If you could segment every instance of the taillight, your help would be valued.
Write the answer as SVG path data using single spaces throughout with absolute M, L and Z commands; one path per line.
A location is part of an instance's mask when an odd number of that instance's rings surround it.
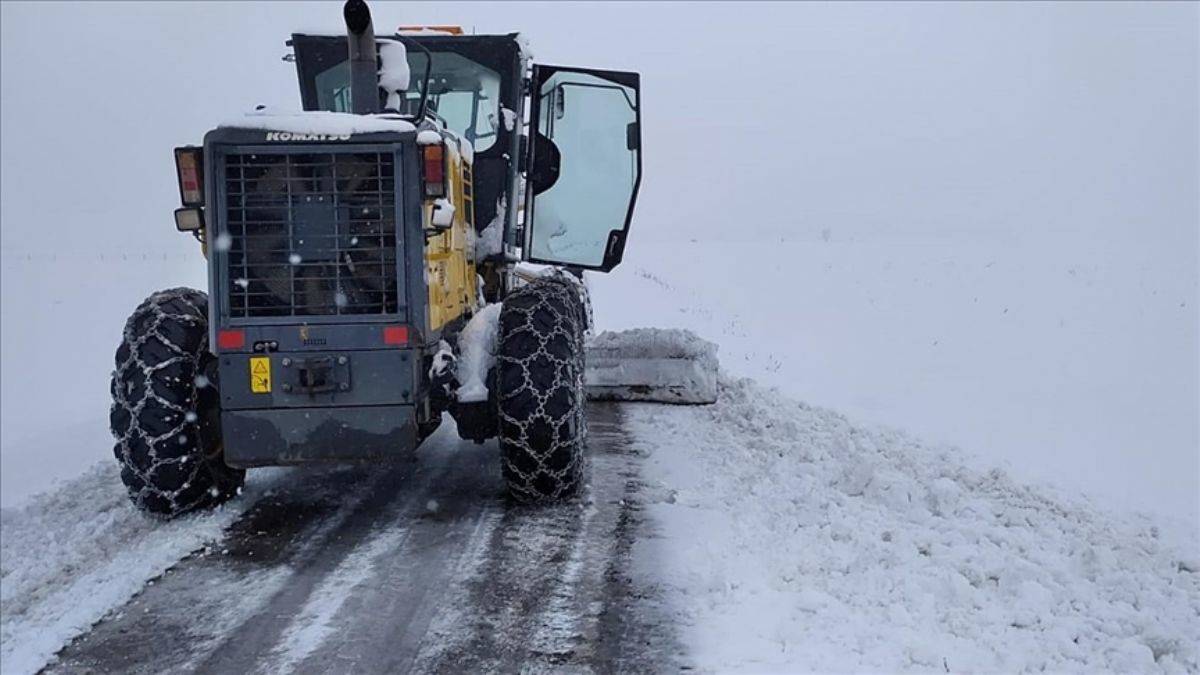
M 446 193 L 445 180 L 445 157 L 444 146 L 440 143 L 421 146 L 423 154 L 424 184 L 424 195 L 428 198 L 444 197 Z
M 406 345 L 408 342 L 408 326 L 386 326 L 383 330 L 383 340 L 386 345 Z
M 184 206 L 202 206 L 204 201 L 203 192 L 202 148 L 188 146 L 175 149 L 177 172 L 181 201 Z
M 226 329 L 218 331 L 217 338 L 218 347 L 223 350 L 231 350 L 244 348 L 246 341 L 245 330 L 232 330 Z

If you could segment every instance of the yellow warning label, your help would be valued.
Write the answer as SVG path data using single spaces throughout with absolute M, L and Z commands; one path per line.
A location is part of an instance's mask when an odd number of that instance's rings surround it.
M 271 374 L 270 357 L 250 357 L 250 379 L 251 391 L 254 393 L 271 393 Z

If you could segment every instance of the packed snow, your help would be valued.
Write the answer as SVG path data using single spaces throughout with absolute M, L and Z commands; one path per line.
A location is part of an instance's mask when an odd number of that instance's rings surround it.
M 1196 551 L 1175 548 L 1149 519 L 1112 514 L 1062 495 L 1019 485 L 1001 471 L 969 470 L 954 450 L 932 448 L 899 431 L 855 425 L 838 413 L 799 403 L 747 379 L 725 378 L 715 406 L 690 407 L 632 404 L 625 411 L 636 449 L 648 455 L 645 477 L 659 500 L 645 508 L 661 535 L 637 543 L 641 572 L 661 587 L 677 610 L 685 644 L 699 669 L 719 672 L 842 671 L 1014 672 L 1019 671 L 1195 672 L 1200 666 L 1200 560 Z
M 456 376 L 459 382 L 457 393 L 457 400 L 464 403 L 486 401 L 489 393 L 487 382 L 488 373 L 494 364 L 499 326 L 499 317 L 502 303 L 492 303 L 475 313 L 460 332 L 458 339 L 458 356 Z
M 115 463 L 110 460 L 96 464 L 57 489 L 36 496 L 17 508 L 0 509 L 0 659 L 5 673 L 25 673 L 38 671 L 64 643 L 87 630 L 109 610 L 126 602 L 147 583 L 183 557 L 213 541 L 282 473 L 279 469 L 260 472 L 247 484 L 246 493 L 216 510 L 166 522 L 143 514 L 132 507 Z
M 494 255 L 500 254 L 503 249 L 503 229 L 506 216 L 506 199 L 502 197 L 497 202 L 496 214 L 488 224 L 478 235 L 475 241 L 475 260 L 480 261 Z
M 458 143 L 458 148 L 459 152 L 467 164 L 474 164 L 474 147 L 471 141 L 461 136 L 456 136 Z
M 506 107 L 501 107 L 501 113 L 505 129 L 510 132 L 515 129 L 517 116 L 514 111 Z
M 216 126 L 226 128 L 256 129 L 319 136 L 344 136 L 357 133 L 386 132 L 411 132 L 417 130 L 412 122 L 395 115 L 387 114 L 366 115 L 321 111 L 282 113 L 261 111 L 248 113 L 241 117 L 226 120 Z M 292 138 L 282 138 L 279 140 L 303 140 Z
M 449 228 L 453 223 L 453 217 L 455 212 L 455 208 L 452 202 L 446 198 L 439 198 L 434 201 L 431 222 L 436 227 Z
M 432 129 L 423 129 L 417 133 L 416 142 L 420 145 L 434 145 L 442 143 L 443 141 L 441 134 L 437 131 Z
M 378 42 L 378 53 L 381 63 L 381 67 L 378 73 L 378 84 L 388 95 L 386 107 L 392 110 L 400 110 L 402 101 L 402 93 L 409 88 L 410 74 L 406 50 L 401 42 L 393 40 L 383 40 Z
M 437 351 L 433 354 L 427 375 L 431 380 L 443 376 L 454 364 L 456 359 L 450 344 L 444 340 L 439 340 Z

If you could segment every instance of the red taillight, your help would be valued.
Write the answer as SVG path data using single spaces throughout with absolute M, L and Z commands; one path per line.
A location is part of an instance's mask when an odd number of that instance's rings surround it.
M 407 326 L 386 326 L 383 330 L 383 340 L 385 344 L 392 345 L 406 345 L 408 342 L 408 330 Z
M 195 147 L 175 148 L 175 155 L 181 201 L 184 206 L 203 206 L 203 192 L 202 149 Z
M 440 143 L 422 146 L 424 177 L 424 193 L 426 197 L 444 197 L 446 192 L 445 183 L 445 159 L 444 146 Z
M 219 330 L 217 336 L 217 343 L 219 348 L 223 350 L 241 349 L 245 346 L 246 340 L 245 331 L 241 330 Z

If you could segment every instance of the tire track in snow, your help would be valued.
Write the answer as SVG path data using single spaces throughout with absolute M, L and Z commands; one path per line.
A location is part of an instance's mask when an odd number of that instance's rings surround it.
M 305 563 L 321 555 L 323 542 L 342 526 L 384 477 L 365 475 L 361 469 L 342 468 L 288 472 L 294 483 L 265 495 L 228 529 L 224 542 L 185 558 L 148 583 L 125 606 L 108 615 L 88 633 L 64 647 L 44 673 L 71 673 L 93 668 L 152 673 L 167 669 L 187 670 L 218 647 L 227 635 L 268 604 Z
M 405 527 L 395 527 L 375 535 L 359 545 L 329 574 L 316 586 L 300 611 L 291 621 L 269 660 L 270 668 L 260 668 L 261 672 L 292 672 L 295 666 L 321 646 L 333 630 L 332 621 L 344 605 L 349 593 L 353 592 L 369 579 L 381 557 L 401 547 L 409 533 Z
M 288 470 L 268 470 L 247 485 L 242 495 L 211 513 L 195 514 L 167 523 L 133 510 L 114 464 L 107 462 L 95 465 L 59 489 L 33 498 L 24 508 L 3 510 L 4 553 L 0 660 L 5 673 L 32 673 L 45 666 L 65 644 L 90 630 L 110 612 L 129 601 L 182 560 L 222 537 L 225 530 L 254 506 Z
M 388 469 L 378 466 L 361 467 L 366 474 L 379 473 L 362 500 L 355 504 L 349 516 L 337 524 L 315 547 L 316 555 L 298 564 L 294 578 L 261 609 L 229 635 L 197 668 L 204 672 L 291 672 L 296 669 L 303 670 L 302 661 L 319 655 L 322 645 L 308 645 L 305 653 L 294 659 L 274 651 L 276 646 L 284 644 L 288 629 L 302 630 L 296 618 L 303 614 L 312 600 L 314 610 L 322 599 L 313 597 L 323 587 L 331 590 L 323 598 L 329 601 L 338 591 L 336 582 L 328 581 L 359 546 L 369 546 L 372 539 L 393 524 L 400 529 L 423 509 L 430 486 L 448 481 L 447 475 L 461 456 L 455 453 L 434 453 L 427 454 L 429 461 Z M 335 622 L 353 588 L 344 588 L 336 600 L 337 607 L 330 612 L 319 612 L 316 617 L 327 623 Z M 398 558 L 406 556 L 406 537 L 400 537 L 392 548 L 382 551 L 380 555 L 389 553 Z M 443 443 L 430 439 L 432 445 L 442 445 L 449 436 L 444 429 L 438 436 Z M 313 637 L 328 637 L 331 631 L 323 628 Z M 275 660 L 282 657 L 290 665 L 286 668 Z
M 645 532 L 636 514 L 642 483 L 637 478 L 640 459 L 628 449 L 619 405 L 588 404 L 590 482 L 581 502 L 550 506 L 508 508 L 499 519 L 473 575 L 460 577 L 453 605 L 464 609 L 448 613 L 432 625 L 412 670 L 419 672 L 473 672 L 559 670 L 612 672 L 672 670 L 678 661 L 671 627 L 660 620 L 653 590 L 638 585 L 629 572 L 631 542 Z
M 640 458 L 626 447 L 617 405 L 590 406 L 592 479 L 581 502 L 531 508 L 511 506 L 505 499 L 496 443 L 476 445 L 456 440 L 448 427 L 431 438 L 407 467 L 364 467 L 322 474 L 281 488 L 231 527 L 222 554 L 192 556 L 68 648 L 51 672 L 260 672 L 271 673 L 434 672 L 531 668 L 614 671 L 671 669 L 665 624 L 645 606 L 647 591 L 631 579 L 628 550 L 642 529 L 636 513 L 642 483 L 638 478 Z

